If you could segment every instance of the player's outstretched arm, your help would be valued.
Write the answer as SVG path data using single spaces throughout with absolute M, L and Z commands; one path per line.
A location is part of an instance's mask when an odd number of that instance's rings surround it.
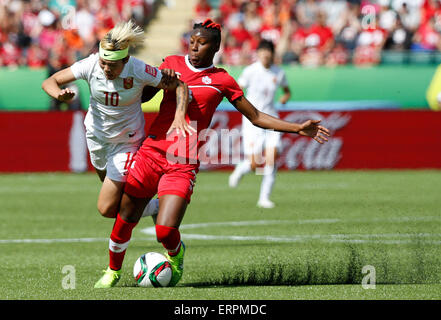
M 42 89 L 50 96 L 60 101 L 65 102 L 70 100 L 74 97 L 75 93 L 71 90 L 67 88 L 65 89 L 61 89 L 60 86 L 71 82 L 76 80 L 70 68 L 66 68 L 57 72 L 47 79 L 42 83 Z
M 177 79 L 177 78 L 173 70 L 167 69 L 166 71 L 162 70 L 160 71 L 163 73 L 163 77 L 157 87 L 158 88 L 166 90 L 176 90 L 176 109 L 174 121 L 167 132 L 167 134 L 171 133 L 172 131 L 176 129 L 176 133 L 180 135 L 181 131 L 183 136 L 186 137 L 187 132 L 190 136 L 194 132 L 196 132 L 196 130 L 188 124 L 185 118 L 187 112 L 189 101 L 189 90 L 187 84 Z
M 280 97 L 279 102 L 284 105 L 285 104 L 288 102 L 291 96 L 291 91 L 289 87 L 288 86 L 284 86 L 283 88 L 282 86 L 283 93 L 284 94 Z
M 329 130 L 319 124 L 321 120 L 308 120 L 301 124 L 288 122 L 271 116 L 258 110 L 243 96 L 233 101 L 233 104 L 237 110 L 247 117 L 253 125 L 257 126 L 264 129 L 270 129 L 281 132 L 296 133 L 300 135 L 309 137 L 320 143 L 328 141 L 327 137 L 329 137 Z

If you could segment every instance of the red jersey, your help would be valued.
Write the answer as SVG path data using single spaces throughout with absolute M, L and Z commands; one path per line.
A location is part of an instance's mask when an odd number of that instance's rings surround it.
M 417 31 L 417 33 L 420 37 L 420 43 L 421 47 L 427 50 L 436 50 L 440 37 L 439 33 L 432 27 L 428 24 L 423 24 L 425 25 L 421 25 Z
M 306 43 L 311 42 L 321 50 L 325 47 L 327 43 L 333 39 L 333 35 L 332 31 L 329 27 L 323 26 L 317 24 L 311 26 L 308 31 L 308 34 L 305 41 Z
M 188 86 L 190 91 L 190 100 L 186 117 L 187 122 L 194 128 L 197 129 L 197 136 L 194 132 L 192 136 L 187 136 L 183 145 L 184 138 L 181 135 L 178 142 L 178 138 L 174 132 L 167 138 L 166 133 L 174 119 L 176 108 L 176 95 L 175 91 L 165 91 L 158 115 L 152 124 L 148 132 L 148 136 L 142 145 L 156 148 L 174 156 L 184 157 L 188 159 L 196 160 L 198 150 L 205 141 L 205 131 L 209 126 L 216 108 L 225 96 L 231 102 L 243 96 L 243 92 L 233 77 L 230 76 L 226 70 L 212 66 L 205 68 L 196 68 L 191 65 L 187 56 L 168 56 L 161 65 L 160 69 L 168 68 L 174 70 L 178 75 L 181 81 L 185 82 Z M 185 148 L 185 156 L 183 152 L 181 148 Z
M 238 43 L 243 43 L 252 39 L 251 34 L 242 26 L 244 25 L 240 25 L 240 26 L 230 31 L 231 35 L 236 39 Z

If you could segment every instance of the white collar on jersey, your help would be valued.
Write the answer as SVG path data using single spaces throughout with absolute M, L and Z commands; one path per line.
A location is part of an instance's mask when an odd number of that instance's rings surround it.
M 188 55 L 185 55 L 185 62 L 188 68 L 194 72 L 201 72 L 203 71 L 214 67 L 214 64 L 211 65 L 211 66 L 203 68 L 197 68 L 195 67 L 190 63 Z

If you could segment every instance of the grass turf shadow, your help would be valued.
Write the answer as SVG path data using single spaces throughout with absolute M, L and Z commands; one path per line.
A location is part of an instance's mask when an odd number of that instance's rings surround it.
M 412 245 L 401 248 L 380 246 L 361 246 L 357 244 L 343 244 L 344 251 L 340 250 L 338 255 L 334 252 L 315 248 L 300 255 L 286 255 L 280 259 L 272 257 L 257 256 L 254 260 L 247 263 L 232 263 L 228 265 L 224 264 L 217 267 L 216 271 L 210 272 L 210 268 L 206 268 L 180 285 L 188 287 L 241 286 L 276 286 L 285 285 L 289 286 L 314 285 L 361 284 L 364 277 L 370 277 L 367 281 L 371 284 L 373 276 L 376 284 L 441 284 L 441 276 L 439 272 L 440 258 L 436 253 L 437 248 L 425 245 L 416 240 Z M 369 272 L 362 273 L 363 267 L 368 265 L 375 268 L 375 276 Z

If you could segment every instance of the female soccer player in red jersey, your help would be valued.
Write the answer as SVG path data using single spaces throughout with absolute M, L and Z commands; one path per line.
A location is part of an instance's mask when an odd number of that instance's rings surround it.
M 168 135 L 167 130 L 172 122 L 176 108 L 176 98 L 172 92 L 165 91 L 158 115 L 148 132 L 148 136 L 134 157 L 129 173 L 120 205 L 120 210 L 112 230 L 109 243 L 109 267 L 94 286 L 98 288 L 114 287 L 120 278 L 120 271 L 126 250 L 130 241 L 133 228 L 137 225 L 145 206 L 156 193 L 159 198 L 159 211 L 156 221 L 156 237 L 166 250 L 166 256 L 171 263 L 173 275 L 169 286 L 175 286 L 183 275 L 183 260 L 185 248 L 180 236 L 179 228 L 192 194 L 198 168 L 197 152 L 204 141 L 204 130 L 208 128 L 216 108 L 221 101 L 225 97 L 256 126 L 282 132 L 295 133 L 312 138 L 320 143 L 324 143 L 329 135 L 329 130 L 319 125 L 320 120 L 309 120 L 301 124 L 284 121 L 259 111 L 245 98 L 241 89 L 234 79 L 223 69 L 213 66 L 213 57 L 220 47 L 221 30 L 219 25 L 208 19 L 203 23 L 194 25 L 190 41 L 190 53 L 186 56 L 168 56 L 159 68 L 171 68 L 180 76 L 180 80 L 186 83 L 191 91 L 191 100 L 189 104 L 186 119 L 192 127 L 197 129 L 197 134 L 184 138 L 172 133 Z

